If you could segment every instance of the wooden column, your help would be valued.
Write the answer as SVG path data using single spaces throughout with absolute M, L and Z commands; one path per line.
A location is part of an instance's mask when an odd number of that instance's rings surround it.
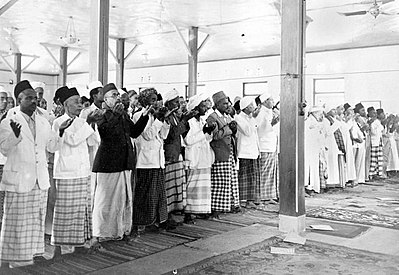
M 110 0 L 91 0 L 90 29 L 90 51 L 89 55 L 90 67 L 89 77 L 91 81 L 99 80 L 105 85 L 108 80 L 108 50 L 109 28 L 109 12 Z
M 198 51 L 198 27 L 190 27 L 189 32 L 189 48 L 191 55 L 190 57 L 190 54 L 188 58 L 189 64 L 189 68 L 188 75 L 189 73 L 188 90 L 188 97 L 190 97 L 196 94 L 197 92 L 197 73 Z
M 61 47 L 60 50 L 60 74 L 59 74 L 62 84 L 62 86 L 66 86 L 67 77 L 68 69 L 67 57 L 68 55 L 68 48 L 66 47 Z
M 22 68 L 21 64 L 22 54 L 20 53 L 14 53 L 14 69 L 16 81 L 16 84 L 20 82 L 21 80 Z
M 124 78 L 124 65 L 125 59 L 124 61 L 125 49 L 125 39 L 123 38 L 119 38 L 117 39 L 116 40 L 116 57 L 117 61 L 116 68 L 116 86 L 119 88 L 123 88 Z
M 302 112 L 301 105 L 304 100 L 303 69 L 303 65 L 305 33 L 305 0 L 282 0 L 281 52 L 281 93 L 280 98 L 281 102 L 280 137 L 280 190 L 279 230 L 285 232 L 303 232 L 305 229 L 305 210 L 304 187 L 304 117 Z

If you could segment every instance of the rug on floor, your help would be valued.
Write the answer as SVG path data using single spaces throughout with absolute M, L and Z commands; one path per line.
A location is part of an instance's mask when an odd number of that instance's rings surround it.
M 399 274 L 399 259 L 396 257 L 338 246 L 312 241 L 307 241 L 304 245 L 300 245 L 285 243 L 279 237 L 273 237 L 260 243 L 255 244 L 242 249 L 207 259 L 178 270 L 171 271 L 164 274 L 176 274 L 180 275 L 189 274 L 205 274 L 210 275 L 215 274 L 326 274 Z M 270 247 L 295 248 L 295 255 L 270 254 Z

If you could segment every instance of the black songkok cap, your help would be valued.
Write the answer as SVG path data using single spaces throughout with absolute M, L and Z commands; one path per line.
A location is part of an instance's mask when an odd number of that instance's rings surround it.
M 63 86 L 63 87 L 58 88 L 55 93 L 55 95 L 53 99 L 54 103 L 58 103 L 56 102 L 61 98 L 62 94 L 67 93 L 69 89 L 67 86 Z
M 76 95 L 80 96 L 76 88 L 74 87 L 72 88 L 71 88 L 64 92 L 60 95 L 59 99 L 61 103 L 61 104 L 65 104 L 63 103 L 69 98 Z
M 364 108 L 363 104 L 361 103 L 357 103 L 355 106 L 355 110 L 354 108 L 355 113 L 359 113 L 360 110 Z
M 381 109 L 377 109 L 376 111 L 378 116 L 379 115 L 381 114 L 384 113 L 384 110 L 380 108 Z
M 31 89 L 33 90 L 32 86 L 30 85 L 29 81 L 25 80 L 22 81 L 18 83 L 17 83 L 14 89 L 14 94 L 16 100 L 21 92 L 22 93 L 25 90 Z
M 372 111 L 375 111 L 375 108 L 374 107 L 371 107 L 367 108 L 367 111 L 368 113 Z
M 343 106 L 345 111 L 346 111 L 352 106 L 348 103 L 345 103 Z
M 118 90 L 114 83 L 108 83 L 110 84 L 106 84 L 103 88 L 103 93 L 104 95 L 108 92 L 112 90 Z

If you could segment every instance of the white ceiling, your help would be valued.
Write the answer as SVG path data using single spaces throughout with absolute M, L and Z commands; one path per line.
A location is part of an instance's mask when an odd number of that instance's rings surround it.
M 111 0 L 110 17 L 110 36 L 121 37 L 132 40 L 126 44 L 126 53 L 137 43 L 140 44 L 126 63 L 125 68 L 184 63 L 188 62 L 185 47 L 170 22 L 175 23 L 186 37 L 190 26 L 199 26 L 200 43 L 208 33 L 210 38 L 199 54 L 199 60 L 204 61 L 278 54 L 280 50 L 280 16 L 275 4 L 276 0 Z M 6 39 L 8 35 L 4 28 L 17 27 L 13 34 L 14 42 L 21 53 L 40 56 L 27 71 L 52 74 L 57 73 L 55 63 L 40 43 L 62 44 L 60 37 L 65 35 L 69 17 L 73 16 L 77 36 L 80 40 L 79 47 L 86 50 L 69 68 L 69 72 L 84 72 L 88 70 L 88 53 L 90 22 L 90 0 L 18 0 L 12 7 L 0 16 L 0 50 L 9 52 L 10 42 Z M 336 12 L 367 10 L 372 6 L 369 0 L 307 0 L 307 15 L 314 19 L 307 27 L 307 51 L 395 44 L 399 42 L 399 15 L 380 15 L 376 18 L 369 14 L 359 16 L 345 17 Z M 399 13 L 399 0 L 383 5 L 384 10 L 391 13 Z M 109 55 L 110 69 L 113 69 L 115 62 Z M 25 56 L 22 62 L 24 67 L 31 59 Z M 110 39 L 110 48 L 115 50 L 115 41 Z M 147 54 L 149 63 L 143 63 L 143 54 Z M 59 54 L 58 49 L 53 49 L 54 55 L 58 58 Z M 1 7 L 10 0 L 0 0 Z M 5 64 L 0 64 L 0 69 L 6 69 Z M 75 53 L 71 52 L 69 58 L 70 61 Z

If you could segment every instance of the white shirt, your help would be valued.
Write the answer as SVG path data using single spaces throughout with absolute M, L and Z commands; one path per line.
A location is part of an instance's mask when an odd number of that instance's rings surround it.
M 252 116 L 248 115 L 241 111 L 235 118 L 238 127 L 237 136 L 237 140 L 238 158 L 247 159 L 257 159 L 259 155 L 260 151 L 259 140 L 257 132 L 257 127 L 256 120 Z
M 371 123 L 370 128 L 371 146 L 379 146 L 381 139 L 383 134 L 384 128 L 380 121 L 381 120 L 376 119 Z
M 135 141 L 137 149 L 137 159 L 136 168 L 142 169 L 159 168 L 165 168 L 165 157 L 163 145 L 164 143 L 164 139 L 166 139 L 169 133 L 170 125 L 165 122 L 162 122 L 156 119 L 151 115 L 149 115 L 149 119 L 146 126 L 144 130 L 141 134 Z M 133 122 L 136 123 L 141 116 L 144 110 L 134 113 Z
M 99 136 L 95 132 L 91 126 L 87 124 L 83 118 L 76 117 L 70 126 L 65 131 L 62 137 L 61 145 L 59 150 L 55 152 L 54 165 L 54 179 L 72 179 L 88 177 L 91 173 L 89 155 L 88 146 L 91 146 L 100 142 Z M 59 128 L 62 123 L 71 118 L 66 114 L 65 114 L 55 120 L 53 124 L 53 130 L 57 133 L 59 132 Z
M 210 168 L 214 162 L 215 158 L 214 153 L 210 146 L 210 142 L 212 141 L 212 135 L 204 134 L 202 130 L 206 122 L 205 118 L 201 116 L 199 122 L 196 118 L 192 118 L 188 121 L 190 128 L 184 140 L 186 148 L 185 154 L 185 158 L 187 162 L 187 166 L 191 169 L 199 169 Z
M 271 123 L 273 118 L 273 114 L 272 110 L 262 106 L 256 118 L 255 119 L 258 126 L 257 131 L 259 139 L 260 152 L 276 152 L 277 148 L 277 135 L 274 128 Z

